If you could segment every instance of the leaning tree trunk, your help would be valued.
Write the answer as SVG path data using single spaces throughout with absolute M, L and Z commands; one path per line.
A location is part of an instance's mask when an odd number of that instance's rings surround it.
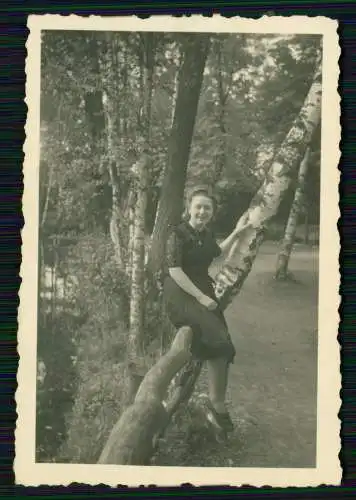
M 321 107 L 321 64 L 319 55 L 313 81 L 310 89 L 299 114 L 282 144 L 274 157 L 272 164 L 261 187 L 254 197 L 248 210 L 240 219 L 238 224 L 242 226 L 250 224 L 251 228 L 247 229 L 239 240 L 234 243 L 221 269 L 215 278 L 215 290 L 222 307 L 225 308 L 239 292 L 252 267 L 260 245 L 263 240 L 266 226 L 276 213 L 283 197 L 289 186 L 294 172 L 306 147 L 310 142 L 313 133 L 320 121 Z
M 148 269 L 153 276 L 160 271 L 165 252 L 165 242 L 167 238 L 169 226 L 178 222 L 182 212 L 184 190 L 191 143 L 203 77 L 204 68 L 209 48 L 210 40 L 206 34 L 195 34 L 187 36 L 183 62 L 179 70 L 177 97 L 171 134 L 168 149 L 168 159 L 163 181 L 161 196 L 159 202 L 155 224 L 152 235 L 151 244 L 148 261 Z
M 288 276 L 288 266 L 294 242 L 299 216 L 302 209 L 304 198 L 304 194 L 305 178 L 307 173 L 309 162 L 309 146 L 301 163 L 298 175 L 298 181 L 287 224 L 281 250 L 278 256 L 275 278 L 278 280 L 286 280 Z
M 277 154 L 261 188 L 253 199 L 250 207 L 238 223 L 244 225 L 249 221 L 252 225 L 251 229 L 247 229 L 240 241 L 234 244 L 221 270 L 216 277 L 216 292 L 224 308 L 230 303 L 233 297 L 237 295 L 250 271 L 263 237 L 265 226 L 274 215 L 291 181 L 292 173 L 298 164 L 306 146 L 310 141 L 311 136 L 320 119 L 321 81 L 320 59 L 319 59 L 315 77 L 301 111 Z M 166 425 L 170 414 L 166 409 L 171 407 L 170 402 L 163 404 L 165 394 L 173 377 L 184 365 L 189 357 L 189 344 L 191 340 L 189 329 L 180 329 L 177 334 L 170 351 L 164 356 L 149 370 L 140 387 L 133 405 L 129 407 L 119 420 L 111 433 L 100 458 L 100 463 L 132 464 L 147 464 L 154 450 L 157 436 L 159 436 Z M 190 379 L 186 376 L 186 384 L 190 383 Z

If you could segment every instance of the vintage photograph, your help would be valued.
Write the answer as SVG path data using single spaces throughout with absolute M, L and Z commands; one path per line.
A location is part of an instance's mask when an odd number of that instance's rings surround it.
M 153 19 L 137 22 L 137 30 L 103 25 L 90 18 L 46 27 L 46 16 L 34 35 L 38 44 L 38 60 L 33 59 L 32 95 L 39 97 L 35 107 L 28 103 L 33 128 L 27 128 L 27 140 L 36 150 L 25 168 L 24 237 L 30 225 L 32 246 L 24 240 L 24 261 L 31 269 L 23 275 L 21 306 L 24 312 L 24 290 L 31 294 L 30 314 L 35 331 L 19 321 L 27 336 L 19 348 L 24 379 L 26 358 L 29 364 L 27 381 L 33 388 L 27 401 L 33 408 L 27 431 L 33 438 L 30 455 L 35 466 L 87 467 L 141 466 L 145 469 L 170 468 L 205 468 L 205 484 L 210 484 L 209 469 L 285 469 L 299 471 L 318 470 L 321 436 L 330 436 L 331 481 L 338 477 L 338 343 L 338 263 L 337 204 L 339 122 L 337 92 L 337 25 L 326 19 L 305 24 L 269 19 L 230 25 L 221 31 L 214 27 L 214 18 L 204 20 L 207 30 L 197 30 L 185 18 L 154 30 Z M 322 401 L 320 385 L 330 374 L 335 377 L 335 391 L 329 380 L 332 414 Z M 328 429 L 322 435 L 319 426 L 325 416 Z

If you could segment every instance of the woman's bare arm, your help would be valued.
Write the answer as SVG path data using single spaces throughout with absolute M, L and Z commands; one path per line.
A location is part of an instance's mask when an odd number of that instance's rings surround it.
M 241 227 L 242 228 L 236 227 L 228 237 L 220 243 L 219 242 L 219 246 L 222 252 L 222 254 L 225 254 L 231 249 L 232 245 L 238 238 L 250 225 L 246 225 Z
M 184 272 L 181 267 L 169 267 L 169 273 L 172 279 L 187 293 L 196 298 L 199 303 L 211 311 L 217 307 L 217 302 L 210 297 L 201 292 L 194 284 Z

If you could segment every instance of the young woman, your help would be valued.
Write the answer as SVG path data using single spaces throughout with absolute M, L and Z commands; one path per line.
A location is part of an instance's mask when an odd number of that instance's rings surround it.
M 238 236 L 246 227 L 234 230 L 222 243 L 218 244 L 209 226 L 216 209 L 216 202 L 211 190 L 207 187 L 199 186 L 192 190 L 188 198 L 186 208 L 186 216 L 182 222 L 172 230 L 167 243 L 167 271 L 164 283 L 164 296 L 168 315 L 175 328 L 190 326 L 193 332 L 192 353 L 195 357 L 207 361 L 209 378 L 209 395 L 211 403 L 211 409 L 219 426 L 230 432 L 234 428 L 225 404 L 229 363 L 233 362 L 235 351 L 224 316 L 214 292 L 213 281 L 209 275 L 208 270 L 213 260 L 223 253 L 227 253 Z

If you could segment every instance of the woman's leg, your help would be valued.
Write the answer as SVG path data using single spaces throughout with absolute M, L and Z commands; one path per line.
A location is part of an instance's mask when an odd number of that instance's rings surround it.
M 209 392 L 210 400 L 216 412 L 221 413 L 225 413 L 226 411 L 225 401 L 227 388 L 228 376 L 228 361 L 224 358 L 217 358 L 213 359 L 209 359 L 207 362 L 208 371 L 209 387 Z
M 218 358 L 214 359 L 207 360 L 209 383 L 209 395 L 213 413 L 211 416 L 219 427 L 228 432 L 232 432 L 234 428 L 234 425 L 228 412 L 225 403 L 228 378 L 228 367 L 229 363 L 226 358 Z

